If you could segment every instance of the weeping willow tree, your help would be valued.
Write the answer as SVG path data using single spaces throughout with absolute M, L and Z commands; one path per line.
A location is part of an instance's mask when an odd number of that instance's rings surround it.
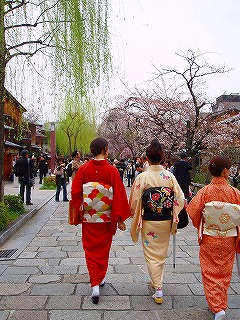
M 55 12 L 49 12 L 48 19 L 53 22 L 50 24 L 56 47 L 54 54 L 55 62 L 54 69 L 56 92 L 65 94 L 65 92 L 70 93 L 78 99 L 93 97 L 96 90 L 107 83 L 111 62 L 111 57 L 109 49 L 108 18 L 108 0 L 63 0 L 58 3 Z M 54 21 L 52 14 L 55 17 Z
M 72 156 L 71 155 L 74 150 L 79 150 L 83 153 L 89 153 L 89 147 L 90 143 L 96 135 L 95 114 L 95 109 L 91 102 L 87 99 L 81 99 L 81 104 L 77 99 L 73 99 L 72 96 L 67 96 L 65 102 L 65 108 L 63 108 L 61 112 L 59 121 L 56 126 L 56 148 L 59 154 Z
M 47 87 L 51 86 L 56 110 L 60 111 L 64 105 L 66 92 L 71 93 L 72 97 L 77 97 L 78 104 L 82 104 L 86 99 L 93 98 L 96 90 L 106 85 L 111 63 L 109 48 L 108 25 L 108 0 L 102 0 L 14 0 L 0 0 L 0 201 L 3 201 L 4 190 L 3 185 L 4 155 L 4 94 L 5 82 L 8 77 L 9 65 L 20 72 L 10 76 L 11 89 L 16 89 L 10 91 L 19 99 L 18 92 L 25 92 L 31 100 L 36 94 L 39 99 L 31 104 L 45 104 L 44 95 L 39 93 L 43 87 L 32 89 L 33 85 L 31 80 L 35 72 L 39 75 L 45 74 L 44 82 L 49 81 Z M 23 82 L 21 78 L 25 67 L 29 69 Z M 31 63 L 35 56 L 38 63 Z M 29 97 L 29 91 L 34 93 Z
M 58 50 L 55 50 L 55 66 L 54 71 L 56 82 L 55 92 L 62 93 L 62 98 L 63 104 L 56 105 L 57 111 L 58 124 L 56 127 L 57 148 L 61 154 L 70 155 L 74 149 L 79 149 L 83 152 L 88 152 L 90 142 L 96 134 L 95 117 L 98 110 L 95 106 L 94 99 L 99 94 L 99 90 L 108 83 L 109 67 L 111 63 L 108 41 L 107 10 L 107 0 L 95 1 L 73 1 L 62 1 L 58 9 L 58 19 L 65 22 L 59 26 L 61 27 L 60 37 L 57 31 L 55 39 Z M 54 22 L 51 26 L 53 32 L 57 30 L 59 25 Z

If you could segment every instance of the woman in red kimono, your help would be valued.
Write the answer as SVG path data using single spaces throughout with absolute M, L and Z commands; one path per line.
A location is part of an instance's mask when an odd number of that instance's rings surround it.
M 226 231 L 222 231 L 220 218 L 211 223 L 206 218 L 206 214 L 209 203 L 220 205 L 222 203 L 235 204 L 236 209 L 236 213 L 239 217 L 240 191 L 230 185 L 227 181 L 230 171 L 231 164 L 228 158 L 223 156 L 215 156 L 210 160 L 209 170 L 213 177 L 211 183 L 200 190 L 197 194 L 190 202 L 187 208 L 187 212 L 192 220 L 194 226 L 200 230 L 199 235 L 200 252 L 199 253 L 203 283 L 206 299 L 211 310 L 215 315 L 215 320 L 221 320 L 225 318 L 225 311 L 227 307 L 227 293 L 230 283 L 236 250 L 236 240 L 240 238 L 239 230 L 239 226 L 233 226 L 231 230 Z M 223 212 L 223 219 L 225 216 L 225 225 L 230 217 L 230 209 Z M 212 215 L 209 220 L 214 219 L 214 215 Z
M 99 286 L 103 286 L 105 282 L 105 277 L 108 266 L 109 254 L 112 242 L 112 237 L 116 232 L 117 226 L 121 231 L 126 229 L 124 221 L 131 215 L 126 192 L 118 171 L 114 166 L 110 165 L 107 159 L 108 155 L 108 142 L 102 138 L 96 138 L 90 143 L 90 148 L 94 158 L 79 168 L 73 181 L 71 194 L 72 198 L 70 205 L 70 224 L 77 224 L 82 223 L 82 241 L 86 262 L 90 277 L 90 281 L 92 289 L 92 302 L 96 304 L 99 302 Z

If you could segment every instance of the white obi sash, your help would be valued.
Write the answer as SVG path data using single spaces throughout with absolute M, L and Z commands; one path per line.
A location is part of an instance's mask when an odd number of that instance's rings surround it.
M 83 185 L 83 222 L 101 223 L 106 222 L 111 222 L 111 212 L 113 197 L 113 190 L 111 186 L 103 183 L 95 182 L 89 182 Z
M 220 236 L 224 237 L 229 236 L 237 236 L 237 226 L 240 225 L 240 205 L 223 202 L 215 201 L 211 201 L 213 202 L 206 203 L 205 207 L 203 211 L 203 234 L 214 236 Z

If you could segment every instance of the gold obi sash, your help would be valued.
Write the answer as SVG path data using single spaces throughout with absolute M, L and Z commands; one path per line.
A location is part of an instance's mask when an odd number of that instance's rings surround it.
M 219 236 L 223 237 L 230 236 L 237 236 L 237 226 L 240 225 L 240 205 L 223 202 L 215 201 L 211 201 L 213 202 L 206 203 L 205 207 L 203 211 L 203 234 L 214 236 Z

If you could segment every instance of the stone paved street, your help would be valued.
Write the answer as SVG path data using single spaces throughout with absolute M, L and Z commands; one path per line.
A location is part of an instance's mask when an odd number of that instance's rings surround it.
M 91 290 L 81 242 L 81 228 L 70 226 L 67 221 L 68 202 L 54 202 L 54 191 L 39 191 L 40 186 L 36 184 L 32 198 L 34 205 L 32 209 L 38 208 L 36 214 L 30 219 L 8 239 L 1 244 L 0 250 L 10 250 L 17 249 L 16 253 L 9 259 L 1 258 L 0 263 L 0 320 L 86 320 L 90 319 L 101 320 L 137 320 L 158 319 L 163 320 L 180 319 L 209 320 L 215 318 L 209 310 L 204 296 L 199 265 L 197 237 L 196 230 L 190 225 L 179 232 L 176 238 L 177 245 L 176 256 L 176 269 L 173 268 L 172 239 L 167 262 L 163 287 L 164 297 L 162 305 L 156 305 L 151 297 L 152 291 L 149 281 L 149 277 L 144 259 L 140 242 L 135 244 L 131 241 L 129 232 L 130 220 L 126 222 L 128 227 L 126 232 L 117 231 L 112 246 L 106 285 L 101 290 L 100 301 L 98 305 L 93 305 L 90 298 Z M 226 319 L 231 320 L 240 320 L 240 284 L 235 265 L 229 293 L 229 306 Z M 10 183 L 5 187 L 5 194 L 17 194 L 19 190 Z M 44 198 L 49 200 L 42 208 L 40 205 Z

